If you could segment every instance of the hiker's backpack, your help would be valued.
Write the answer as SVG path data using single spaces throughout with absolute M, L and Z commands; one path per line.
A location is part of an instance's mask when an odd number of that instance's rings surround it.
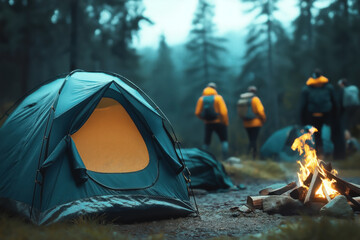
M 237 104 L 237 109 L 238 115 L 241 119 L 246 120 L 252 120 L 252 119 L 256 118 L 256 114 L 254 112 L 252 108 L 252 104 L 251 104 L 253 96 L 248 98 L 240 98 Z
M 353 85 L 352 85 L 344 88 L 343 102 L 343 106 L 345 107 L 358 106 L 360 105 L 359 96 L 359 91 L 357 87 Z
M 331 111 L 333 106 L 331 96 L 331 86 L 327 84 L 325 86 L 319 87 L 307 86 L 307 93 L 308 91 L 307 100 L 308 104 L 307 106 L 307 110 L 311 113 L 326 113 Z
M 208 121 L 211 121 L 217 119 L 219 114 L 215 112 L 214 105 L 215 100 L 215 96 L 213 95 L 209 96 L 203 96 L 203 106 L 202 110 L 201 115 L 202 118 Z

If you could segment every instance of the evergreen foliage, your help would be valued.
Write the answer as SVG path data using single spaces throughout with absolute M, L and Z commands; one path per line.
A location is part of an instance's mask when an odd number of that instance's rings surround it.
M 188 72 L 190 76 L 195 76 L 200 79 L 203 85 L 209 82 L 217 80 L 222 77 L 222 73 L 227 68 L 221 64 L 221 53 L 226 52 L 226 48 L 223 45 L 226 39 L 215 36 L 215 25 L 213 21 L 214 13 L 214 5 L 211 4 L 209 0 L 199 0 L 192 24 L 192 29 L 190 32 L 190 38 L 186 45 L 187 48 L 190 54 Z
M 143 15 L 144 8 L 141 0 L 129 0 L 95 1 L 91 0 L 81 1 L 66 0 L 62 1 L 46 0 L 13 0 L 9 1 L 0 1 L 0 64 L 0 69 L 3 74 L 1 84 L 9 86 L 12 91 L 0 91 L 0 95 L 3 101 L 13 101 L 44 80 L 66 72 L 75 67 L 86 70 L 100 70 L 120 72 L 130 78 L 138 79 L 139 56 L 137 55 L 136 50 L 132 45 L 133 38 L 140 29 L 140 23 L 144 21 L 149 23 L 153 23 Z M 10 79 L 17 79 L 11 82 Z
M 142 0 L 118 0 L 100 1 L 90 0 L 78 1 L 76 21 L 72 21 L 71 12 L 73 0 L 56 1 L 52 0 L 0 0 L 0 71 L 2 75 L 0 79 L 0 112 L 4 112 L 11 102 L 15 101 L 27 91 L 42 82 L 61 73 L 68 72 L 72 61 L 77 68 L 88 70 L 100 70 L 120 73 L 143 87 L 171 120 L 184 145 L 189 147 L 202 146 L 202 123 L 194 115 L 195 104 L 203 89 L 209 81 L 217 82 L 219 92 L 224 98 L 228 107 L 230 120 L 229 133 L 229 142 L 231 153 L 242 153 L 247 141 L 241 122 L 236 115 L 236 102 L 240 94 L 250 85 L 258 86 L 258 94 L 264 104 L 268 119 L 261 132 L 259 145 L 276 130 L 285 126 L 299 123 L 298 107 L 301 89 L 314 68 L 320 68 L 333 85 L 341 78 L 347 78 L 351 84 L 359 85 L 360 69 L 360 2 L 356 0 L 334 0 L 330 1 L 310 0 L 297 0 L 298 15 L 294 16 L 291 28 L 284 28 L 277 19 L 279 0 L 238 0 L 251 8 L 247 11 L 255 16 L 253 20 L 242 35 L 246 34 L 245 40 L 240 39 L 237 47 L 234 47 L 234 34 L 217 35 L 214 17 L 215 6 L 211 0 L 199 0 L 193 19 L 192 26 L 187 42 L 178 46 L 169 46 L 166 42 L 165 37 L 161 38 L 158 49 L 140 51 L 132 45 L 143 23 L 156 24 L 145 16 Z M 200 129 L 198 135 L 194 136 L 193 129 Z M 74 23 L 77 34 L 72 38 Z M 222 36 L 233 37 L 227 39 Z

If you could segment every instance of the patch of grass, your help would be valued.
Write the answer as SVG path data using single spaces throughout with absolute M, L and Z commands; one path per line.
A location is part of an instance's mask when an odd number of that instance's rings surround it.
M 300 220 L 285 223 L 267 232 L 250 235 L 239 237 L 231 237 L 225 236 L 214 238 L 212 239 L 221 240 L 233 240 L 237 239 L 246 240 L 302 240 L 306 239 L 313 240 L 330 240 L 334 239 L 353 240 L 358 240 L 359 238 L 360 219 L 337 219 L 326 217 L 311 218 L 309 217 L 301 217 Z
M 294 222 L 288 222 L 269 232 L 252 236 L 247 237 L 246 240 L 264 239 L 265 240 L 299 240 L 308 239 L 325 240 L 338 239 L 355 240 L 359 239 L 360 218 L 358 218 L 353 220 L 337 219 L 325 217 L 314 218 L 306 217 L 302 217 L 301 220 Z
M 342 161 L 335 162 L 335 165 L 340 168 L 343 169 L 359 169 L 360 171 L 360 152 L 358 152 L 346 158 L 346 160 Z
M 338 172 L 340 177 L 356 177 L 360 176 L 360 153 L 356 153 L 356 154 L 350 156 L 346 158 L 346 160 L 332 162 L 333 164 L 333 168 L 335 168 Z
M 58 223 L 47 226 L 38 226 L 30 223 L 26 223 L 23 219 L 15 217 L 11 217 L 5 214 L 0 214 L 0 240 L 46 240 L 50 239 L 55 240 L 61 240 L 65 239 L 72 240 L 81 240 L 85 239 L 89 240 L 120 239 L 130 239 L 132 238 L 119 233 L 114 230 L 114 224 L 102 224 L 98 219 L 80 218 L 70 223 Z
M 236 179 L 247 179 L 251 178 L 255 179 L 274 180 L 284 180 L 289 178 L 293 178 L 297 176 L 296 173 L 298 167 L 296 163 L 283 163 L 275 162 L 270 160 L 264 161 L 259 161 L 245 160 L 241 162 L 241 166 L 226 164 L 224 164 L 226 170 L 228 174 Z

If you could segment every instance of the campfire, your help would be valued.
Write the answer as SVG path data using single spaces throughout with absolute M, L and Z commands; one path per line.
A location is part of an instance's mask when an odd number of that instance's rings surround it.
M 346 204 L 345 208 L 351 209 L 351 211 L 360 211 L 360 186 L 346 181 L 340 178 L 337 171 L 331 167 L 331 163 L 327 163 L 319 159 L 314 148 L 311 147 L 313 135 L 318 129 L 312 127 L 309 131 L 295 140 L 292 146 L 292 150 L 298 150 L 301 160 L 298 161 L 299 169 L 297 180 L 279 188 L 274 189 L 270 187 L 259 191 L 260 196 L 248 196 L 247 205 L 250 209 L 261 209 L 267 212 L 292 212 L 311 208 L 313 210 L 314 206 L 318 206 L 317 210 L 321 211 L 340 199 Z M 341 208 L 344 208 L 343 204 Z

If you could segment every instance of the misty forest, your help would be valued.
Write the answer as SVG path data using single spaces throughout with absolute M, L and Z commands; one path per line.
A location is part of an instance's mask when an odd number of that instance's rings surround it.
M 177 45 L 168 45 L 165 35 L 159 36 L 158 46 L 139 48 L 134 47 L 134 42 L 144 25 L 158 24 L 145 14 L 145 6 L 141 0 L 111 0 L 105 1 L 85 0 L 81 1 L 67 0 L 60 1 L 48 0 L 0 0 L 0 110 L 2 116 L 19 99 L 46 82 L 77 69 L 88 71 L 103 71 L 117 73 L 127 78 L 146 92 L 162 110 L 171 122 L 177 136 L 184 147 L 200 147 L 203 141 L 203 124 L 194 114 L 196 102 L 208 82 L 215 82 L 226 103 L 229 113 L 230 124 L 228 129 L 230 154 L 235 155 L 244 154 L 247 143 L 246 133 L 236 112 L 236 103 L 241 93 L 245 92 L 249 85 L 256 85 L 268 119 L 260 133 L 259 144 L 263 143 L 273 132 L 283 127 L 300 123 L 299 112 L 299 101 L 301 90 L 314 68 L 320 68 L 334 86 L 340 78 L 346 78 L 353 84 L 359 85 L 360 75 L 360 0 L 297 0 L 298 15 L 294 17 L 289 28 L 276 18 L 279 0 L 238 0 L 247 6 L 247 12 L 238 14 L 250 14 L 253 18 L 250 25 L 236 32 L 219 35 L 214 18 L 214 10 L 216 6 L 212 1 L 199 0 L 196 10 L 193 14 L 192 25 L 186 41 Z M 212 149 L 216 154 L 220 152 L 219 140 L 213 136 Z M 106 22 L 101 17 L 105 10 L 111 15 Z M 316 2 L 322 2 L 322 7 L 318 8 Z

